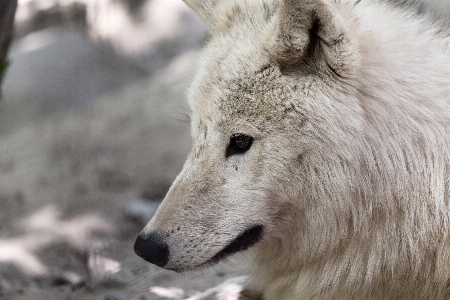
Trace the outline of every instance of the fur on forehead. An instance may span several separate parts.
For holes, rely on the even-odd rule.
[[[268,80],[269,72],[272,78],[281,76],[270,62],[270,58],[265,46],[274,24],[265,23],[265,27],[261,24],[257,35],[251,32],[254,27],[247,30],[232,32],[218,36],[214,35],[200,54],[201,60],[197,61],[197,71],[188,93],[189,104],[197,116],[193,116],[193,120],[213,116],[215,123],[223,124],[232,119],[235,114],[244,117],[245,112],[256,115],[264,99],[257,95],[270,90],[273,84],[268,81],[263,83],[262,78]],[[268,105],[273,106],[277,105],[275,100],[271,99]]]
[[[278,67],[270,63],[267,55],[258,55],[255,51],[253,56],[240,57],[241,61],[233,59],[228,63],[226,58],[214,63],[203,61],[206,66],[200,67],[196,77],[189,91],[188,98],[193,111],[192,120],[193,130],[199,126],[211,126],[224,133],[238,132],[244,128],[255,128],[249,133],[258,134],[268,133],[267,129],[284,128],[292,123],[303,123],[302,113],[312,109],[306,101],[298,101],[312,92],[316,95],[327,94],[327,89],[321,84],[323,80],[315,76],[306,76],[294,79],[283,75]],[[290,115],[296,115],[290,119]]]
[[[202,60],[198,62],[198,71],[190,88],[188,94],[189,103],[195,115],[192,116],[193,126],[196,121],[202,120],[202,124],[213,123],[207,120],[214,120],[214,126],[222,130],[232,124],[237,126],[241,123],[251,124],[260,131],[266,126],[268,117],[280,125],[286,116],[284,112],[292,108],[294,98],[289,96],[297,89],[299,81],[295,82],[282,75],[278,67],[272,64],[269,56],[263,46],[263,41],[256,40],[252,43],[238,41],[233,43],[231,37],[229,40],[225,39],[213,40],[203,51]]]

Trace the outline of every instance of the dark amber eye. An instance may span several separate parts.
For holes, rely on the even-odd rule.
[[[234,138],[234,143],[235,147],[243,150],[249,147],[249,146],[251,142],[251,137],[243,135],[239,135]]]
[[[227,148],[226,153],[226,157],[228,157],[235,154],[240,154],[245,152],[251,147],[253,140],[253,138],[244,134],[239,133],[237,134],[233,134],[230,138],[230,142]]]

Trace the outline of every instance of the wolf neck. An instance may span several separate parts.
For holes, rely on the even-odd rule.
[[[430,290],[438,295],[436,299],[446,299],[446,284],[450,274],[450,259],[444,256],[450,247],[450,243],[442,240],[441,231],[449,230],[450,218],[443,214],[449,187],[448,171],[450,167],[448,160],[445,166],[429,166],[415,164],[418,155],[429,156],[437,151],[428,145],[427,138],[433,139],[434,147],[450,150],[446,137],[450,135],[450,130],[437,131],[435,124],[448,122],[450,118],[449,102],[450,88],[450,66],[449,33],[446,39],[437,38],[441,33],[425,18],[414,23],[402,23],[413,12],[402,12],[387,5],[376,7],[369,1],[363,1],[353,9],[359,19],[355,28],[361,48],[361,79],[356,85],[361,96],[359,105],[369,118],[365,119],[361,132],[364,143],[359,151],[364,152],[365,160],[353,162],[352,174],[359,189],[352,194],[353,200],[371,204],[356,211],[342,211],[336,214],[336,220],[330,220],[329,231],[323,223],[322,231],[310,230],[309,235],[329,233],[331,237],[337,232],[333,227],[341,221],[337,218],[347,218],[355,225],[348,229],[325,250],[310,254],[303,252],[308,248],[299,241],[288,240],[288,236],[299,235],[286,233],[278,240],[265,241],[255,250],[258,269],[254,270],[255,285],[265,291],[265,299],[299,299],[292,295],[303,295],[302,299],[427,299]],[[437,194],[431,196],[427,190],[430,168],[439,186]],[[301,220],[292,220],[293,224],[286,228],[303,228],[309,221]],[[414,228],[414,221],[428,217],[429,223],[421,228]],[[415,195],[407,199],[401,197],[403,189],[415,189]],[[396,184],[406,179],[407,184],[403,187]],[[433,99],[431,103],[423,103],[424,99]],[[413,144],[421,150],[407,148]],[[428,84],[422,89],[416,89],[424,83]],[[370,228],[378,225],[371,235]],[[287,257],[294,261],[281,260]]]
[[[386,261],[382,263],[379,256],[390,255],[383,251],[378,250],[361,252],[361,243],[354,242],[353,247],[348,247],[341,253],[332,253],[327,257],[310,262],[312,266],[304,265],[302,269],[298,270],[299,263],[293,261],[292,263],[280,261],[280,257],[288,257],[281,252],[275,254],[283,248],[280,244],[278,249],[265,249],[263,255],[256,254],[258,268],[253,270],[253,284],[256,289],[264,291],[264,299],[290,300],[294,299],[309,300],[338,300],[361,299],[379,300],[402,299],[429,300],[430,293],[436,295],[436,299],[448,299],[449,295],[445,290],[446,282],[443,274],[437,274],[433,262],[440,262],[439,257],[429,260],[424,257],[416,257],[419,261],[414,269],[402,268],[402,264],[390,265]],[[443,248],[449,249],[450,243],[446,244]],[[403,267],[410,262],[404,262]],[[373,243],[370,247],[376,247]]]

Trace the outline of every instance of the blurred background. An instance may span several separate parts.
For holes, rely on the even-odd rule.
[[[9,67],[4,79],[0,104],[0,299],[92,299],[118,300],[131,299],[186,299],[244,271],[232,262],[200,272],[180,275],[151,266],[133,253],[133,241],[153,214],[174,178],[180,170],[189,149],[189,110],[183,94],[192,75],[197,52],[206,39],[205,29],[199,18],[180,0],[19,0],[15,20],[15,36],[9,51]],[[429,4],[444,18],[450,16],[449,0],[429,0]]]
[[[8,69],[3,83],[0,104],[0,299],[184,299],[217,284],[233,274],[220,267],[195,274],[179,275],[152,266],[136,256],[133,251],[134,240],[153,214],[174,178],[181,169],[190,146],[189,125],[189,110],[183,93],[189,83],[197,51],[205,39],[204,26],[198,17],[180,0],[19,0],[15,20],[15,37],[10,47]]]

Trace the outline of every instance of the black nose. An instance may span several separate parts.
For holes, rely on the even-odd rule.
[[[145,260],[160,267],[164,267],[167,263],[169,258],[169,247],[165,242],[161,234],[154,233],[147,235],[141,233],[137,238],[134,245],[134,250],[136,254]]]

